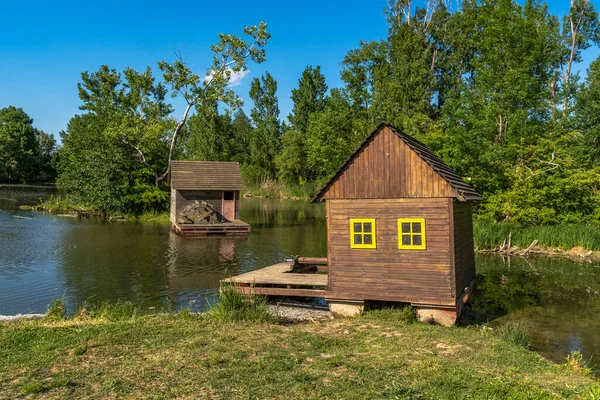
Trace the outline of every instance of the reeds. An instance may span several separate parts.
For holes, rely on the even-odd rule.
[[[526,248],[535,240],[539,240],[538,246],[567,249],[580,246],[588,250],[600,250],[600,224],[590,223],[528,226],[512,223],[495,223],[482,220],[474,220],[474,236],[476,248],[481,250],[499,248],[511,233],[512,243],[522,249]]]

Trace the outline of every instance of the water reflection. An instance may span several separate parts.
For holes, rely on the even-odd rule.
[[[248,200],[241,203],[241,218],[252,224],[253,233],[248,238],[224,237],[213,237],[201,239],[182,238],[170,232],[168,224],[109,222],[94,219],[87,221],[16,210],[13,206],[0,211],[0,314],[15,314],[21,312],[43,312],[54,299],[64,296],[69,310],[73,311],[84,304],[121,300],[133,301],[143,309],[171,311],[186,307],[201,311],[216,294],[219,280],[228,275],[232,275],[269,265],[298,254],[321,256],[326,255],[326,236],[323,206],[302,202],[292,202]],[[12,189],[0,188],[0,199],[13,197],[16,204],[22,204],[47,193],[20,191],[14,196]],[[35,217],[34,221],[15,219],[14,215]]]
[[[491,321],[491,327],[508,322],[519,322],[528,332],[532,347],[548,358],[556,362],[563,362],[566,355],[571,351],[580,350],[588,357],[593,356],[595,360],[600,354],[600,320],[597,316],[600,311],[600,265],[595,262],[575,262],[568,259],[542,256],[526,259],[518,257],[512,258],[481,254],[476,256],[477,264],[477,278],[475,291],[470,301],[469,310],[466,314],[467,321],[471,318],[476,321]]]

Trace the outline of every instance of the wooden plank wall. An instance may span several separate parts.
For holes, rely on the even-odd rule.
[[[176,190],[173,188],[171,188],[170,203],[170,220],[172,223],[176,223]]]
[[[455,305],[455,300],[451,293],[452,285],[448,198],[424,198],[420,199],[371,199],[367,201],[351,200],[328,200],[328,237],[329,289],[331,298],[365,300],[380,300],[445,305]],[[397,218],[422,217],[426,219],[427,250],[398,250],[398,239]],[[377,249],[351,249],[350,244],[350,218],[376,218]]]
[[[396,198],[447,197],[457,197],[457,192],[424,161],[388,128],[384,128],[372,138],[371,142],[350,162],[342,173],[325,194],[324,199]]]
[[[188,205],[192,203],[196,200],[200,201],[202,200],[206,201],[214,207],[216,211],[220,214],[222,211],[222,191],[206,191],[184,190],[178,190],[176,196],[176,213],[177,217],[179,217],[183,209]]]
[[[472,217],[472,212],[470,203],[454,201],[453,207],[454,221],[454,246],[456,290],[458,296],[463,289],[464,289],[475,276],[475,266]]]

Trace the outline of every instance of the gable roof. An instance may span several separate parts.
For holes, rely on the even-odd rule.
[[[171,187],[178,190],[220,190],[233,191],[242,190],[244,187],[241,177],[239,162],[193,161],[171,161]]]
[[[355,162],[359,162],[360,157],[365,153],[365,149],[373,144],[378,134],[387,128],[392,134],[400,140],[410,153],[416,154],[424,167],[417,171],[422,174],[430,174],[429,178],[443,182],[443,189],[439,182],[428,182],[437,186],[438,197],[454,197],[462,201],[481,201],[481,197],[470,185],[465,182],[430,150],[424,144],[385,122],[381,122],[378,126],[358,148],[343,164],[315,195],[311,201],[315,202],[322,201],[326,195],[330,197],[328,193],[337,182],[343,179],[346,172],[350,175],[356,174],[356,171],[349,172]],[[437,197],[433,195],[428,195],[411,193],[411,195],[400,195],[398,187],[407,184],[402,182],[401,174],[396,171],[392,173],[385,169],[390,169],[389,161],[380,161],[386,157],[379,156],[371,160],[370,166],[368,162],[362,162],[362,168],[372,168],[373,162],[383,164],[377,172],[384,175],[388,182],[393,188],[384,188],[390,196],[378,196],[395,198],[408,197]],[[370,198],[375,196],[358,196],[354,193],[355,197],[350,196],[346,193],[342,195],[337,195],[336,198]],[[361,176],[359,185],[373,186],[364,179],[370,179]],[[372,172],[372,179],[383,179],[385,178]],[[353,175],[352,178],[358,179]]]

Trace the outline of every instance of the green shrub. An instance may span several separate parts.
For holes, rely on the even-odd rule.
[[[49,306],[44,318],[47,320],[51,320],[55,321],[60,320],[64,320],[66,315],[66,310],[64,302],[64,298],[59,298],[52,302]]]
[[[590,375],[592,370],[589,365],[589,362],[585,360],[582,353],[578,350],[571,352],[566,358],[566,363],[562,365],[567,369],[567,370],[585,375]]]
[[[496,335],[503,341],[517,346],[523,348],[529,348],[529,343],[526,332],[522,325],[515,323],[508,323],[501,326],[496,330]]]
[[[249,295],[239,293],[233,285],[226,285],[222,287],[219,302],[210,308],[206,315],[210,319],[218,321],[232,322],[243,321],[265,322],[273,319],[267,309],[267,301],[265,296],[253,294]]]

